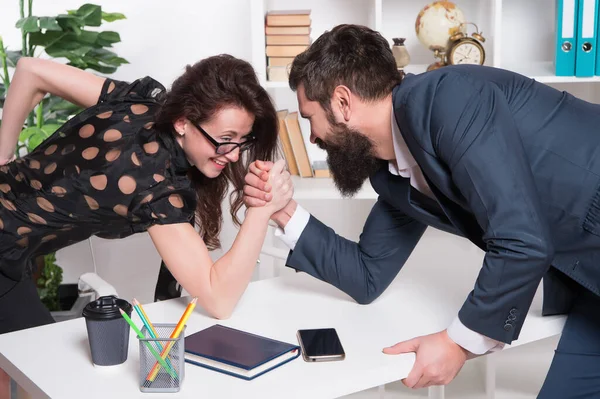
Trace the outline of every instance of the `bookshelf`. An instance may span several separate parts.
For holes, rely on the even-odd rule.
[[[554,76],[555,0],[453,0],[461,9],[468,21],[476,23],[485,38],[486,65],[512,70],[563,90],[591,101],[598,97],[596,85],[581,85],[587,83],[600,82],[600,76],[584,78]],[[406,44],[412,62],[404,69],[409,73],[421,74],[434,59],[433,54],[422,46],[417,39],[414,26],[418,12],[433,0],[251,0],[252,62],[262,83],[267,89],[279,108],[287,108],[291,111],[297,110],[295,95],[289,88],[287,82],[272,82],[266,80],[265,31],[265,16],[268,10],[280,10],[311,9],[311,37],[313,41],[324,31],[342,23],[363,24],[381,32],[392,46],[392,37],[406,37]],[[341,198],[330,179],[305,178],[296,180],[296,196],[309,199],[326,198]],[[326,154],[308,141],[310,126],[307,121],[300,121],[309,157],[313,160],[325,160]],[[375,193],[363,188],[362,198],[376,198]],[[469,34],[474,29],[469,25]]]

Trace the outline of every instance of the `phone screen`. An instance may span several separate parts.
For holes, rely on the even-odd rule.
[[[302,345],[306,355],[310,357],[318,357],[327,356],[344,355],[344,351],[338,336],[336,330],[332,328],[326,329],[317,329],[299,330],[298,333],[302,342]]]

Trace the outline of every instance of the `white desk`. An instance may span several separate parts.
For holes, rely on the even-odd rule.
[[[365,306],[357,304],[339,290],[303,273],[251,283],[231,319],[221,322],[226,325],[294,343],[296,330],[303,328],[336,327],[347,355],[346,361],[326,363],[305,363],[301,357],[250,382],[187,364],[185,380],[180,393],[159,395],[140,393],[138,386],[138,342],[132,332],[128,362],[111,369],[95,369],[91,363],[84,320],[79,319],[8,334],[0,335],[0,364],[21,386],[35,397],[103,399],[120,397],[135,398],[166,397],[197,398],[333,398],[378,386],[407,377],[414,361],[414,354],[395,356],[382,354],[382,348],[400,341],[444,329],[455,315],[471,288],[476,275],[475,270],[470,280],[453,281],[452,269],[431,265],[407,264],[389,289],[376,302]],[[539,291],[515,346],[559,334],[564,324],[564,317],[540,317],[541,299]],[[187,298],[145,305],[145,309],[153,322],[175,322],[184,310]],[[192,333],[218,322],[206,316],[201,309],[197,309],[188,322],[186,333]]]

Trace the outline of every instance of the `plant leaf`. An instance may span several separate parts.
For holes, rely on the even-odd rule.
[[[74,58],[72,57],[68,59],[71,61],[66,64],[72,66],[73,66],[83,70],[87,69],[88,67],[87,63],[82,60],[84,59],[78,58]]]
[[[40,27],[42,30],[57,31],[62,31],[61,27],[58,23],[55,17],[40,17],[39,20]]]
[[[7,65],[12,68],[16,67],[16,65],[18,61],[22,56],[22,54],[20,50],[18,51],[6,51],[7,59]]]
[[[127,64],[128,62],[126,59],[119,57],[113,52],[107,49],[103,48],[93,49],[89,51],[86,55],[86,59],[94,59],[98,62],[112,66],[119,66],[123,64]]]
[[[99,45],[102,47],[111,47],[113,43],[117,43],[121,41],[120,36],[117,32],[109,31],[99,32],[97,43]]]
[[[84,58],[84,62],[87,64],[87,68],[92,69],[104,74],[111,74],[117,71],[117,67],[106,65],[105,65],[95,60],[87,58]]]
[[[64,32],[71,32],[79,34],[81,30],[81,28],[85,26],[85,21],[81,18],[75,15],[71,15],[61,14],[56,17],[57,22]]]
[[[38,17],[32,16],[30,17],[22,18],[18,20],[15,26],[23,31],[23,32],[28,33],[39,32],[40,28],[38,24]]]
[[[96,27],[101,25],[102,21],[102,11],[100,6],[88,3],[81,6],[78,10],[72,13],[70,11],[69,14],[77,16],[83,19],[85,23],[85,25],[90,26],[94,26]]]
[[[19,141],[22,142],[26,142],[32,135],[36,134],[40,134],[43,132],[38,127],[34,126],[22,130],[19,136]]]
[[[56,96],[50,96],[44,100],[44,110],[56,111],[69,110],[77,109],[80,108],[70,102],[65,100],[60,97]]]
[[[79,58],[96,45],[95,43],[98,37],[98,32],[83,31],[78,35],[74,33],[67,33],[53,41],[52,43],[46,46],[45,50],[47,54],[55,58],[64,57],[69,58],[72,62],[77,58]]]
[[[44,33],[37,32],[29,34],[30,44],[34,46],[41,46],[46,47],[50,45],[64,37],[69,33],[66,32],[48,31]]]
[[[66,58],[80,58],[86,55],[93,47],[82,45],[77,45],[77,43],[71,43],[67,46],[73,48],[66,48],[59,42],[54,45],[50,46],[46,48],[46,53],[51,56],[55,58],[65,57]]]
[[[76,38],[77,42],[91,45],[95,45],[98,40],[99,36],[98,32],[83,30],[81,30],[80,34],[76,35]]]
[[[49,124],[44,124],[41,129],[47,137],[49,137],[57,130],[62,126],[59,124],[53,124],[47,123]]]
[[[126,17],[124,14],[118,13],[108,13],[102,12],[102,19],[107,22],[114,22],[114,21],[126,19]]]
[[[46,138],[44,133],[42,132],[43,133],[34,135],[29,139],[27,144],[28,152],[33,152]]]

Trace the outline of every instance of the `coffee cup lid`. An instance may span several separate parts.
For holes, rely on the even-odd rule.
[[[108,296],[103,296],[87,304],[84,308],[82,314],[83,317],[92,319],[105,320],[118,318],[122,317],[119,310],[121,309],[130,316],[133,308],[128,301],[118,298],[113,295]]]

